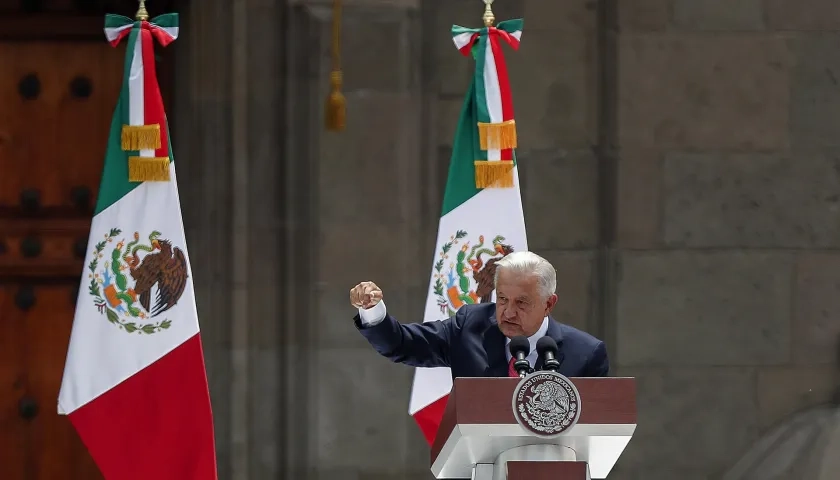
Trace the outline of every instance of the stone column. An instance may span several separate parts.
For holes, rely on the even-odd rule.
[[[375,280],[384,290],[389,312],[406,321],[420,321],[430,269],[425,268],[432,250],[420,247],[433,243],[434,233],[424,228],[420,174],[430,161],[423,156],[421,117],[423,112],[420,79],[421,50],[418,8],[414,2],[375,2],[345,1],[342,18],[342,51],[347,109],[347,130],[338,134],[323,130],[323,112],[330,70],[331,2],[295,2],[290,9],[290,95],[288,163],[302,175],[310,175],[309,191],[298,199],[299,211],[309,213],[295,227],[299,246],[293,251],[299,265],[294,282],[298,297],[309,299],[305,303],[295,302],[297,335],[290,346],[307,362],[287,384],[284,394],[296,417],[286,431],[289,445],[294,437],[301,444],[289,463],[299,478],[310,472],[313,478],[413,478],[428,478],[428,465],[422,437],[407,412],[413,370],[388,363],[371,349],[352,325],[353,310],[348,303],[348,290],[361,280]],[[315,428],[302,434],[307,425]]]
[[[296,322],[281,308],[293,294],[283,283],[288,262],[287,213],[293,210],[287,197],[298,191],[286,189],[284,144],[285,100],[285,6],[284,2],[202,0],[182,8],[182,31],[177,47],[176,92],[174,99],[174,149],[178,162],[185,221],[196,284],[198,306],[214,412],[220,479],[278,478],[282,461],[282,426],[287,416],[280,393],[288,362],[282,358],[283,344],[289,340],[284,328]]]
[[[277,478],[316,478],[323,475],[374,477],[408,472],[427,479],[428,466],[422,439],[407,412],[411,370],[390,364],[376,355],[353,329],[346,293],[356,281],[373,278],[385,288],[390,312],[403,317],[421,312],[428,276],[426,248],[435,234],[423,228],[419,174],[425,165],[420,140],[419,25],[416,4],[348,2],[344,9],[344,91],[348,101],[348,131],[337,134],[324,132],[322,117],[329,70],[330,9],[326,5],[245,0],[230,2],[203,0],[184,11],[175,111],[180,153],[185,216],[195,264],[196,284],[215,414],[220,476],[239,480]]]
[[[179,176],[179,188],[189,251],[191,257],[198,312],[213,407],[220,478],[232,478],[232,428],[231,407],[233,399],[232,343],[231,338],[233,313],[230,293],[233,286],[233,217],[230,199],[232,192],[231,178],[233,165],[231,158],[233,154],[231,104],[232,61],[230,38],[219,31],[218,18],[231,19],[232,2],[221,0],[202,0],[200,8],[193,5],[180,9],[181,27],[179,39],[167,48],[166,55],[173,54],[176,61],[173,103],[168,107],[172,118],[173,148]]]

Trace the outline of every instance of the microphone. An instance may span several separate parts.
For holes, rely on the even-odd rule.
[[[545,335],[537,341],[536,347],[539,357],[543,359],[543,370],[555,371],[559,368],[560,364],[556,357],[557,357],[558,347],[554,339]]]
[[[530,371],[530,364],[526,358],[530,352],[530,344],[527,338],[523,336],[517,336],[512,338],[509,344],[509,350],[512,356],[515,360],[514,365],[514,369],[518,372],[520,377],[524,377]]]

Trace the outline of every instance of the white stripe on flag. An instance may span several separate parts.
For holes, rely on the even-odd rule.
[[[178,38],[179,31],[179,27],[163,27],[159,25],[155,24],[152,24],[172,38],[174,40]]]
[[[109,42],[116,40],[123,31],[129,29],[134,25],[129,23],[129,24],[114,28],[115,27],[109,27],[104,29],[106,37]]]
[[[149,335],[137,333],[131,334],[111,323],[95,305],[88,291],[88,275],[82,274],[80,280],[80,293],[76,308],[59,396],[58,409],[59,414],[70,414],[87,404],[160,359],[198,333],[199,328],[190,260],[180,210],[181,206],[174,163],[170,163],[171,182],[144,182],[98,214],[93,218],[88,243],[91,247],[86,258],[85,266],[93,260],[93,245],[102,240],[102,235],[115,227],[124,230],[103,253],[110,253],[118,240],[130,239],[134,231],[144,233],[157,230],[164,233],[165,238],[182,251],[187,261],[187,282],[182,295],[174,306],[163,315],[147,322],[152,323],[166,319],[171,321],[171,328]],[[152,289],[152,300],[157,295]],[[99,261],[102,266],[106,257]]]
[[[409,405],[409,415],[413,415],[424,408],[450,393],[452,387],[451,368],[417,368],[414,376]]]
[[[473,36],[473,33],[463,33],[453,36],[453,40],[458,50],[460,50],[469,44]]]
[[[451,235],[459,230],[467,231],[470,236],[464,240],[475,242],[479,235],[494,237],[499,234],[505,238],[504,242],[513,246],[515,251],[524,251],[528,249],[518,174],[518,168],[514,165],[513,173],[514,188],[496,188],[484,189],[442,217],[439,222],[438,233],[432,264],[438,259],[441,246],[449,240]],[[451,392],[452,385],[451,368],[416,368],[409,403],[409,414],[413,415]],[[424,322],[436,321],[447,316],[441,312],[434,290],[435,278],[434,267],[432,267],[424,312]],[[488,209],[494,213],[491,215],[484,214]],[[496,301],[494,292],[491,301]]]
[[[501,97],[497,70],[489,36],[486,43],[485,58],[485,64],[483,73],[485,90],[485,95],[487,108],[490,118],[490,123],[500,123],[503,121]],[[501,160],[501,149],[489,149],[487,152],[488,160]]]
[[[144,125],[144,75],[142,43],[142,32],[138,32],[135,44],[128,83],[129,95],[129,125]],[[141,150],[138,156],[145,157],[154,157],[154,150]]]

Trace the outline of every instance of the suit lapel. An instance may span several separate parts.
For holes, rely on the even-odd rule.
[[[505,349],[505,338],[500,330],[494,316],[490,318],[491,324],[484,332],[483,337],[483,347],[486,353],[488,366],[485,371],[485,375],[489,377],[508,377],[508,364],[506,360]]]
[[[562,367],[564,356],[562,345],[563,339],[562,331],[558,322],[556,322],[553,318],[549,317],[549,321],[546,335],[555,340],[558,347],[557,359]],[[542,358],[538,357],[535,366],[535,371],[541,370],[543,366]]]

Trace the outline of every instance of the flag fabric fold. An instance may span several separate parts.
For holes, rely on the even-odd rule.
[[[517,50],[522,33],[523,21],[518,19],[479,29],[470,29],[458,26],[452,26],[452,40],[460,52],[475,59],[476,67],[461,110],[455,134],[424,315],[424,322],[434,321],[453,315],[463,305],[495,301],[494,282],[495,263],[510,252],[528,249],[515,152],[518,143],[508,71],[502,50],[503,42]],[[408,412],[415,420],[430,444],[434,441],[452,385],[450,368],[416,368]]]
[[[178,14],[166,14],[148,21],[107,14],[104,34],[113,47],[127,40],[123,85],[111,122],[105,158],[58,401],[58,413],[68,416],[106,480],[217,480],[212,413],[200,334],[191,269],[183,225],[169,130],[155,71],[154,42],[166,46],[178,37]]]

